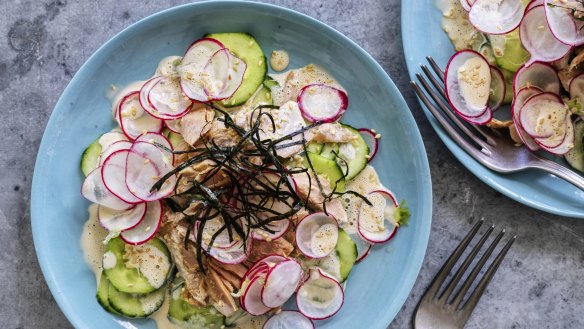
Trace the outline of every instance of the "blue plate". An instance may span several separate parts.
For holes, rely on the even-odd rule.
[[[532,170],[506,175],[496,173],[486,168],[472,158],[449,137],[429,111],[422,105],[425,113],[438,135],[458,160],[477,177],[496,190],[509,197],[528,206],[554,214],[577,218],[584,218],[584,192],[561,179],[538,170]],[[436,5],[437,0],[424,0],[414,1],[402,0],[401,4],[402,8],[401,20],[402,36],[407,67],[412,80],[416,81],[415,73],[421,72],[420,65],[427,64],[425,57],[432,56],[444,69],[448,60],[455,52],[452,45],[441,26],[442,14]],[[566,164],[562,159],[556,159]]]
[[[208,32],[245,31],[254,35],[267,55],[274,49],[286,49],[290,54],[292,67],[299,67],[313,62],[328,69],[348,91],[351,103],[344,122],[360,127],[376,128],[383,135],[380,152],[374,162],[383,182],[400,198],[406,199],[413,215],[409,226],[402,228],[391,242],[375,248],[367,260],[357,265],[348,282],[345,303],[340,313],[328,320],[318,322],[318,328],[354,328],[383,329],[390,323],[407,298],[420,269],[428,241],[431,222],[431,183],[426,155],[419,132],[404,100],[388,76],[372,57],[343,35],[320,22],[293,11],[270,5],[246,2],[218,1],[184,5],[161,12],[133,24],[102,46],[80,69],[62,95],[51,116],[38,153],[33,182],[31,207],[33,235],[38,258],[49,287],[62,310],[76,328],[135,328],[131,324],[144,328],[155,328],[154,322],[148,319],[132,321],[105,313],[95,300],[96,287],[93,274],[84,262],[79,242],[83,224],[86,220],[88,203],[79,193],[83,178],[79,168],[79,159],[85,147],[100,134],[112,128],[110,104],[105,95],[111,84],[121,85],[150,76],[161,58],[168,55],[181,54],[191,42]]]

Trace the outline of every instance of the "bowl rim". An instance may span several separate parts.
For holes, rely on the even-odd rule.
[[[338,38],[354,49],[358,55],[375,67],[381,79],[386,80],[392,94],[398,95],[396,101],[405,112],[404,118],[412,129],[410,136],[418,147],[417,151],[421,165],[418,174],[424,188],[418,193],[422,212],[417,217],[422,222],[419,228],[418,237],[419,242],[412,255],[411,264],[404,274],[405,279],[399,292],[393,302],[392,309],[380,315],[377,323],[383,323],[383,329],[392,322],[410,294],[422,266],[428,243],[432,219],[432,183],[427,155],[420,132],[405,100],[392,80],[376,60],[356,43],[340,32],[320,21],[309,16],[291,9],[272,4],[234,0],[223,0],[213,1],[209,0],[175,6],[156,12],[133,23],[117,33],[103,44],[86,60],[67,85],[56,103],[46,126],[37,154],[32,182],[30,207],[32,232],[37,257],[46,282],[54,298],[62,312],[74,327],[82,327],[86,323],[79,313],[74,312],[65,294],[60,291],[49,260],[42,246],[44,242],[41,237],[43,232],[36,223],[40,217],[42,195],[40,191],[42,184],[40,173],[44,164],[41,154],[45,154],[49,143],[46,135],[58,125],[56,112],[59,108],[64,107],[72,92],[72,87],[89,68],[88,64],[94,61],[114,43],[140,28],[181,10],[195,10],[199,8],[232,5],[242,5],[279,13],[298,19],[323,31],[323,32]]]

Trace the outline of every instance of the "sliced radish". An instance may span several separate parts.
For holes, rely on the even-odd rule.
[[[240,303],[243,309],[250,314],[256,316],[262,315],[266,313],[271,309],[263,304],[261,300],[261,293],[265,280],[265,276],[261,275],[252,279],[248,285],[240,298]]]
[[[160,189],[151,191],[155,183],[172,169],[172,160],[167,153],[162,151],[157,147],[150,143],[146,142],[135,142],[128,154],[126,168],[126,184],[131,193],[142,200],[147,201],[154,201],[168,196],[173,192],[176,182],[176,178],[173,174],[163,183]]]
[[[162,76],[155,76],[145,82],[142,86],[139,93],[139,98],[140,104],[144,110],[150,114],[155,117],[154,113],[157,113],[157,110],[154,108],[149,100],[149,96],[150,92],[155,84],[165,78]]]
[[[103,183],[102,172],[102,167],[99,166],[87,175],[82,185],[81,192],[82,196],[94,203],[116,210],[126,210],[134,206],[122,200],[109,191]]]
[[[314,325],[312,321],[297,311],[281,311],[281,312],[273,316],[267,320],[262,329],[315,329]]]
[[[513,30],[519,26],[524,13],[523,5],[521,0],[476,0],[472,5],[469,14],[469,20],[473,26],[482,32],[489,34],[504,34]]]
[[[545,0],[545,13],[549,27],[556,38],[567,45],[578,46],[584,44],[584,35],[582,32],[582,27],[584,26],[584,22],[580,18],[576,19],[570,8],[567,8],[567,1]],[[578,9],[581,15],[584,10],[584,6],[581,2],[571,1],[570,4],[574,9]]]
[[[266,228],[274,232],[270,232],[262,228],[256,228],[252,229],[252,235],[254,239],[262,241],[272,241],[281,237],[286,233],[290,226],[290,220],[286,219],[282,219],[284,220],[279,220],[266,224]]]
[[[279,263],[287,259],[286,257],[276,254],[273,254],[265,256],[257,261],[256,262],[248,271],[249,272],[244,275],[244,279],[246,277],[251,277],[247,274],[252,272],[253,270],[259,267],[266,266],[270,268]]]
[[[139,92],[132,92],[123,98],[119,105],[117,114],[119,123],[124,133],[129,139],[133,140],[137,137],[145,132],[159,132],[162,130],[164,122],[161,120],[153,117],[144,110],[140,104],[139,99]]]
[[[570,81],[569,90],[570,98],[574,98],[579,97],[580,101],[584,101],[584,73],[581,73],[578,75]]]
[[[512,116],[515,128],[521,140],[526,147],[532,151],[536,151],[540,149],[539,145],[524,131],[521,125],[519,118],[519,113],[525,102],[532,96],[539,94],[543,92],[542,90],[536,87],[523,87],[515,96],[513,102],[511,106]]]
[[[480,117],[484,115],[486,110],[490,91],[491,79],[490,66],[484,57],[475,51],[469,50],[464,50],[456,53],[451,57],[446,68],[445,79],[445,88],[448,100],[454,111],[465,118]]]
[[[564,121],[567,111],[559,96],[552,93],[541,93],[528,99],[520,110],[519,117],[522,128],[533,138],[548,138],[555,134],[559,127],[564,125]]]
[[[119,140],[109,145],[107,148],[103,149],[103,150],[99,157],[99,166],[102,166],[106,159],[113,153],[120,150],[129,150],[133,143],[127,140]]]
[[[528,5],[525,10],[525,12],[526,12],[535,7],[541,5],[542,5],[546,2],[543,0],[532,0]]]
[[[488,106],[483,113],[479,116],[474,117],[470,117],[460,114],[458,115],[462,118],[468,122],[473,124],[482,125],[486,124],[490,122],[493,116],[493,112]]]
[[[161,201],[155,201],[146,203],[146,212],[140,223],[136,226],[128,230],[121,232],[120,236],[123,241],[129,244],[138,245],[145,243],[151,239],[157,232],[162,221],[163,213],[163,206]]]
[[[204,85],[204,89],[208,97],[208,100],[221,100],[231,97],[237,90],[242,83],[244,74],[247,68],[246,63],[242,60],[230,53],[229,49],[220,49],[212,55],[205,67],[206,78],[203,83]]]
[[[223,44],[216,40],[211,38],[204,38],[196,41],[188,48],[183,58],[181,63],[177,68],[180,78],[181,89],[186,96],[192,99],[203,102],[207,102],[209,99],[204,89],[205,73],[205,67],[209,61],[210,58],[219,50],[224,48]]]
[[[377,134],[370,129],[366,128],[360,128],[358,130],[369,147],[370,153],[369,152],[368,162],[371,162],[377,153],[378,151],[379,145],[379,141],[376,137]]]
[[[391,192],[387,190],[375,190],[366,195],[367,199],[373,204],[370,206],[363,202],[360,208],[357,223],[359,233],[363,238],[372,243],[381,243],[389,241],[395,234],[398,227],[394,221],[393,216],[394,212],[399,206],[395,198]]]
[[[354,242],[356,246],[357,250],[357,258],[356,262],[358,262],[362,260],[368,256],[371,250],[373,244],[364,239],[358,232],[357,230],[352,230],[344,229]]]
[[[147,95],[148,101],[154,110],[151,114],[153,116],[162,119],[175,119],[186,115],[192,106],[192,100],[185,96],[182,91],[180,85],[180,79],[177,77],[164,77],[155,82]]]
[[[565,142],[568,137],[569,123],[571,123],[570,118],[569,120],[569,115],[565,115],[567,116],[562,121],[557,124],[558,126],[555,131],[553,135],[547,138],[534,138],[535,141],[543,148],[547,150],[556,149],[561,146]],[[568,142],[574,142],[569,140],[568,140]]]
[[[333,122],[338,120],[346,110],[348,105],[348,98],[346,92],[328,85],[322,84],[312,84],[304,87],[300,90],[297,99],[298,104],[303,117],[309,121],[314,122]]]
[[[203,242],[203,247],[208,254],[216,260],[221,263],[226,264],[237,264],[241,263],[246,260],[251,252],[252,244],[252,239],[247,239],[245,245],[242,239],[238,239],[232,246],[224,248],[217,248],[213,246],[209,250],[207,245]]]
[[[159,133],[146,133],[139,136],[134,142],[146,142],[151,144],[158,148],[163,154],[174,162],[174,156],[173,151],[174,149],[171,143],[167,137]]]
[[[111,232],[119,232],[136,227],[142,220],[146,213],[146,203],[141,203],[128,210],[116,210],[102,206],[98,206],[98,219],[101,226]]]
[[[270,269],[266,276],[264,285],[263,285],[261,293],[261,299],[263,304],[268,307],[273,308],[282,306],[292,295],[296,290],[303,277],[303,270],[300,264],[296,260],[290,259],[279,263]]]
[[[112,131],[105,133],[99,137],[99,142],[102,147],[102,150],[104,150],[110,146],[110,145],[119,141],[128,141],[128,139],[122,131],[112,130]]]
[[[342,306],[344,301],[344,293],[340,284],[333,278],[327,275],[318,269],[311,271],[310,278],[299,287],[296,298],[297,307],[302,314],[308,318],[315,320],[320,320],[328,318],[332,316],[338,312]]]
[[[525,65],[528,66],[537,61],[551,62],[559,59],[565,56],[570,51],[571,46],[564,44],[554,37],[546,21],[544,6],[536,6],[528,11],[521,22],[519,31],[522,44],[526,50],[530,53],[531,57]]]
[[[168,129],[175,133],[181,133],[181,119],[174,119],[172,120],[165,120],[165,124]]]
[[[561,84],[556,71],[550,64],[542,62],[535,62],[528,66],[524,65],[519,68],[515,74],[514,78],[513,87],[514,94],[517,94],[523,87],[536,87],[546,92],[551,92],[556,94],[560,94],[560,88]]]
[[[123,150],[119,150],[114,152],[106,158],[102,167],[102,176],[104,184],[109,191],[125,202],[132,204],[142,203],[143,200],[135,196],[128,188],[125,182],[126,164],[127,159],[130,152],[127,148]]]
[[[572,121],[568,117],[566,120],[566,131],[564,139],[561,144],[553,148],[549,148],[542,146],[545,150],[553,154],[558,155],[564,155],[574,147],[575,136],[574,125]]]
[[[296,229],[296,242],[299,249],[305,256],[312,258],[321,258],[325,257],[333,251],[336,245],[338,237],[338,224],[336,220],[322,212],[319,212],[308,215],[301,220]]]
[[[500,69],[494,66],[490,66],[491,74],[491,80],[489,100],[489,108],[493,111],[497,110],[503,103],[505,99],[506,89],[506,83],[503,74]]]
[[[467,0],[460,0],[460,3],[462,7],[465,11],[469,12],[471,8],[471,6]]]
[[[248,269],[248,270],[242,278],[242,283],[246,280],[250,281],[255,277],[259,275],[266,274],[269,272],[270,267],[271,266],[267,264],[262,262],[263,263],[256,263],[255,265]],[[277,263],[271,265],[272,267]]]
[[[207,251],[209,250],[209,244],[212,238],[221,228],[225,226],[225,223],[222,217],[218,216],[213,218],[206,221],[202,232],[203,239],[202,244],[203,249]],[[229,236],[229,232],[225,229],[218,234],[212,244],[211,249],[217,248],[224,249],[229,249],[233,247],[237,244],[239,237],[235,235],[231,241]],[[194,232],[199,232],[200,222],[197,222]]]

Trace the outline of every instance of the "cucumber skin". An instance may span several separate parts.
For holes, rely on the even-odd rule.
[[[121,292],[132,294],[147,294],[158,290],[154,287],[152,287],[144,277],[140,276],[138,270],[134,268],[126,268],[123,259],[123,254],[126,243],[118,237],[110,240],[107,246],[106,251],[114,253],[116,257],[116,267],[109,269],[104,269],[104,273],[111,285]],[[159,238],[154,238],[147,242],[163,252],[170,260],[172,259],[167,247]],[[133,285],[128,286],[128,282]]]
[[[335,143],[325,143],[321,150],[320,155],[328,159],[333,160],[336,158],[339,151],[339,144]]]
[[[357,247],[355,243],[347,233],[343,230],[339,228],[339,233],[336,248],[335,246],[335,251],[339,259],[340,265],[340,272],[343,283],[347,279],[353,267],[356,262],[358,256],[358,252]]]
[[[212,306],[201,308],[197,308],[191,305],[182,298],[180,297],[177,299],[171,298],[168,314],[167,316],[172,320],[180,323],[184,322],[188,323],[191,318],[195,316],[200,317],[201,322],[204,322],[205,327],[220,328],[225,322],[225,318],[216,310],[214,315],[212,312]]]
[[[108,301],[110,305],[118,314],[131,318],[141,318],[146,317],[157,311],[162,305],[166,296],[167,285],[163,285],[160,289],[154,291],[148,294],[141,295],[124,293],[119,291],[112,285],[110,285],[108,291]],[[161,298],[154,309],[149,313],[144,312],[139,298],[146,298],[151,297],[155,294],[162,294]]]
[[[99,281],[98,288],[97,286],[96,298],[99,304],[108,312],[115,314],[120,314],[109,304],[108,293],[110,284],[106,276],[102,272],[102,274]]]
[[[349,168],[347,176],[346,175],[345,180],[350,180],[355,177],[367,166],[368,160],[367,156],[371,153],[369,147],[357,129],[349,125],[340,123],[346,129],[348,129],[356,136],[358,145],[355,146],[356,151],[361,153],[359,157],[354,159],[348,163]],[[343,168],[340,164],[341,171]]]
[[[337,180],[342,178],[343,174],[340,167],[335,161],[322,156],[318,154],[309,152],[304,156],[310,158],[314,171],[318,174],[326,174],[332,190]],[[343,192],[345,188],[345,180],[343,179],[338,182],[337,188],[337,192]],[[307,159],[305,158],[304,161],[304,166],[309,167]]]
[[[207,38],[212,38],[219,41],[235,55],[246,62],[247,67],[244,76],[244,81],[233,96],[221,102],[222,105],[226,107],[232,107],[244,104],[254,93],[264,81],[268,70],[266,57],[263,52],[256,39],[250,33],[218,33],[214,34],[208,34],[204,36]],[[247,46],[252,39],[259,49],[261,55],[253,59],[253,62],[249,63],[241,51],[241,48],[238,42],[243,42],[243,46]],[[259,68],[257,77],[253,78],[252,69]],[[260,60],[262,61],[262,66],[257,66]]]
[[[100,153],[101,155],[102,147],[99,141],[99,137],[91,143],[84,151],[81,157],[80,162],[80,168],[84,175],[86,176],[97,167],[97,164]]]

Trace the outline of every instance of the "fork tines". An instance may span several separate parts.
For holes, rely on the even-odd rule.
[[[516,236],[511,237],[492,262],[476,286],[475,290],[471,293],[466,302],[462,304],[464,298],[467,293],[487,261],[505,234],[505,229],[501,230],[486,249],[470,273],[466,278],[458,291],[454,293],[456,287],[467,270],[493,231],[495,227],[494,225],[489,227],[469,253],[453,276],[451,281],[447,285],[443,292],[439,293],[442,286],[445,282],[448,275],[451,271],[478,232],[484,221],[482,218],[474,226],[458,246],[438,273],[427,292],[424,298],[430,298],[439,303],[450,306],[453,310],[468,311],[468,316],[471,313],[511,246],[515,242]]]

